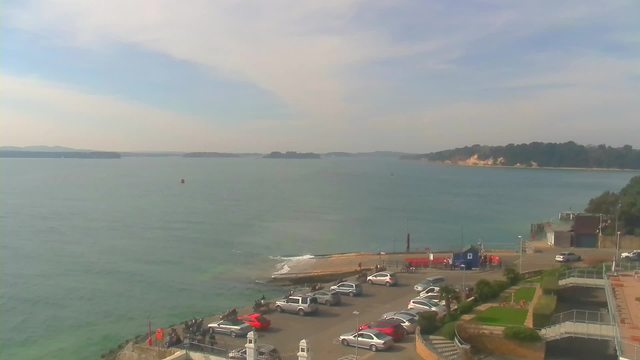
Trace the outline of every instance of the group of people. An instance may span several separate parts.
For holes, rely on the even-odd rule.
[[[189,321],[185,321],[184,325],[183,326],[183,333],[186,335],[195,335],[201,332],[203,326],[204,320],[204,318],[198,320],[194,317],[193,319]]]
[[[488,267],[490,268],[494,266],[494,265],[500,268],[502,267],[502,263],[500,258],[496,256],[484,254],[480,259],[480,267],[483,268]]]
[[[235,307],[234,306],[231,310],[227,310],[227,312],[223,315],[220,316],[221,320],[236,321],[237,321],[238,317],[238,313]]]
[[[171,329],[168,335],[165,340],[165,344],[166,348],[170,348],[178,345],[182,343],[182,339],[175,328],[171,328]]]

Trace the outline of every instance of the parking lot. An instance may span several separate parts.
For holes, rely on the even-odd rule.
[[[397,287],[364,284],[364,295],[356,297],[343,296],[341,305],[329,307],[321,305],[318,314],[302,317],[295,314],[271,312],[265,316],[273,322],[271,328],[258,334],[258,342],[274,345],[279,349],[281,354],[290,354],[296,352],[299,341],[304,338],[309,341],[312,352],[324,359],[348,359],[355,358],[355,348],[342,346],[338,339],[339,335],[355,330],[357,323],[362,324],[377,320],[386,312],[406,309],[409,300],[416,296],[417,292],[413,290],[413,286],[426,276],[443,275],[449,284],[461,284],[463,275],[461,271],[424,270],[412,274],[398,273],[399,283]],[[358,358],[393,359],[418,359],[415,350],[415,335],[411,334],[397,343],[390,350],[373,353],[366,349],[358,349]],[[471,284],[482,278],[494,279],[502,276],[499,270],[484,272],[469,271],[465,275],[465,282]],[[217,336],[221,344],[240,347],[244,345],[244,339],[234,339],[224,336]],[[360,312],[356,317],[354,311]]]

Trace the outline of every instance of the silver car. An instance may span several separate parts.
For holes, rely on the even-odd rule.
[[[418,314],[422,311],[421,310],[413,309],[404,309],[406,310],[396,311],[390,312],[383,314],[382,318],[386,318],[391,317],[397,315],[404,315],[412,317],[416,319],[417,320],[419,316]]]
[[[429,299],[415,298],[410,301],[408,305],[408,309],[417,309],[423,311],[436,311],[439,316],[446,314],[446,309],[444,306]]]
[[[398,281],[396,273],[383,271],[384,272],[379,272],[374,274],[367,277],[367,282],[370,284],[375,284],[384,285],[388,286],[397,285]]]
[[[351,297],[356,296],[362,295],[363,291],[362,285],[358,283],[348,282],[343,282],[331,287],[330,290],[340,292],[338,293],[343,294],[351,296]]]
[[[241,336],[245,336],[253,330],[252,326],[243,322],[239,321],[233,321],[223,320],[212,323],[208,325],[209,330],[215,332],[229,335],[232,337]]]
[[[342,345],[347,346],[356,346],[369,349],[374,352],[381,350],[389,349],[394,343],[393,339],[389,336],[377,330],[360,330],[362,331],[343,334],[339,338]]]
[[[389,320],[397,320],[400,324],[405,329],[407,334],[415,333],[416,329],[418,325],[417,322],[417,318],[409,315],[403,314],[398,314],[390,316],[384,317],[382,319]]]
[[[301,316],[308,314],[318,312],[318,300],[316,297],[303,295],[301,296],[290,296],[284,299],[276,301],[275,307],[278,312],[289,312],[296,313]]]
[[[317,298],[319,304],[323,304],[327,306],[333,306],[337,305],[341,303],[341,297],[339,293],[335,291],[326,291],[322,290],[307,294],[307,296],[312,296]]]

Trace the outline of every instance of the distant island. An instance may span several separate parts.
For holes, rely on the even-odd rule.
[[[262,154],[250,153],[229,153],[209,152],[194,152],[190,153],[183,154],[183,157],[200,158],[232,158],[252,156],[259,156]]]
[[[401,156],[403,160],[424,160],[447,164],[484,166],[539,168],[613,169],[628,170],[640,170],[640,150],[635,150],[629,145],[617,148],[604,145],[579,145],[572,141],[564,143],[551,143],[533,142],[529,144],[511,144],[504,146],[492,146],[476,145],[425,154]]]
[[[375,151],[371,152],[359,152],[355,153],[343,152],[328,152],[322,156],[329,157],[348,157],[371,158],[393,158],[397,159],[404,156],[408,156],[415,155],[409,153],[390,151]]]
[[[311,153],[299,153],[291,151],[284,153],[276,151],[264,156],[263,158],[276,159],[321,159],[321,156],[319,154]]]
[[[0,150],[0,157],[5,158],[43,158],[58,159],[62,158],[81,159],[121,159],[121,154],[114,152],[74,152],[52,151],[49,152],[45,151],[24,151],[4,150]]]

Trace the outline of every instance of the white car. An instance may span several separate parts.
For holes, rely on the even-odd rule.
[[[419,297],[423,298],[430,294],[435,294],[439,295],[440,291],[440,287],[438,286],[431,286],[427,288],[424,291],[420,292]]]
[[[633,251],[625,252],[620,255],[622,259],[626,259],[627,258],[631,259],[640,256],[640,250],[631,250]]]
[[[446,309],[444,306],[437,303],[431,300],[418,298],[415,298],[410,301],[408,305],[408,309],[416,309],[424,311],[433,311],[437,312],[439,316],[446,314]]]
[[[416,332],[417,326],[417,319],[414,317],[410,315],[402,314],[397,314],[399,315],[394,315],[386,317],[383,317],[384,320],[395,320],[399,321],[402,326],[405,330],[407,334],[411,334]]]
[[[572,252],[563,252],[557,255],[556,254],[555,260],[559,262],[563,262],[580,261],[581,257]]]
[[[425,294],[426,293],[421,293],[418,297],[421,299],[427,299],[439,304],[444,305],[446,300],[440,299],[440,295],[439,291],[438,293],[431,292],[433,293],[429,293]]]
[[[416,319],[416,321],[419,317],[420,310],[412,309],[405,309],[405,310],[389,312],[382,315],[383,320],[384,319],[397,315],[405,315],[410,316]]]

